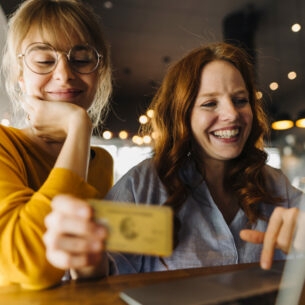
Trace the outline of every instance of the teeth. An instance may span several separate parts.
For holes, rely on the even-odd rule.
[[[218,137],[219,138],[230,138],[235,136],[239,134],[239,130],[237,129],[233,129],[235,130],[222,130],[214,132],[214,135]]]

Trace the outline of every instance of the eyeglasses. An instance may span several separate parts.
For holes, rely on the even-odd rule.
[[[65,54],[68,60],[70,67],[75,71],[81,74],[90,74],[96,70],[103,56],[93,47],[89,45],[76,45],[71,48],[68,52],[60,52],[50,45],[45,43],[33,43],[28,46],[23,54],[19,54],[18,58],[23,58],[26,65],[32,72],[39,74],[47,74],[51,72],[55,69],[59,59],[59,53]]]

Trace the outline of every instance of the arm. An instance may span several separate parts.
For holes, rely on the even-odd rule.
[[[243,230],[239,233],[241,238],[248,242],[263,244],[261,256],[261,266],[266,269],[268,269],[272,266],[273,255],[276,248],[281,250],[286,254],[289,252],[298,220],[299,214],[299,209],[302,204],[303,198],[303,193],[299,190],[292,186],[288,178],[283,174],[282,170],[266,167],[266,186],[271,193],[283,199],[279,207],[274,208],[273,212],[266,214],[269,219],[265,232],[260,232],[252,230]]]
[[[53,154],[57,155],[57,159],[53,168],[64,168],[74,172],[85,180],[87,179],[90,148],[90,142],[92,130],[92,124],[86,110],[81,107],[70,103],[59,101],[46,101],[30,96],[26,96],[23,103],[23,106],[28,114],[30,127],[32,132],[37,139],[41,139],[42,146],[50,150]]]
[[[39,289],[51,286],[60,282],[64,272],[53,266],[48,262],[45,256],[45,247],[41,238],[45,232],[44,217],[51,211],[50,204],[51,199],[59,193],[70,193],[82,197],[97,197],[99,194],[95,188],[87,184],[85,180],[87,175],[89,146],[89,140],[91,132],[91,123],[84,129],[84,124],[88,124],[86,116],[77,120],[79,113],[75,111],[70,121],[66,118],[74,128],[69,132],[52,169],[54,162],[50,153],[42,154],[42,150],[37,147],[36,143],[30,143],[22,138],[21,132],[12,135],[1,133],[0,154],[0,240],[1,248],[6,250],[0,253],[0,283],[20,283],[24,288]],[[50,109],[47,109],[51,120],[59,124],[55,132],[49,132],[53,139],[63,140],[65,133],[60,130],[60,120],[53,118]],[[36,133],[38,138],[43,134],[44,140],[48,133],[36,123],[32,123],[37,127],[33,129]],[[44,118],[44,124],[48,124],[48,120]],[[63,111],[56,110],[65,116]]]
[[[0,252],[0,283],[20,283],[24,288],[38,289],[47,287],[59,283],[64,272],[53,267],[45,258],[45,248],[42,241],[42,236],[45,231],[44,218],[51,210],[50,201],[57,193],[71,193],[78,196],[93,197],[99,196],[97,190],[88,184],[73,172],[60,168],[53,169],[49,172],[50,162],[46,162],[47,158],[36,153],[34,147],[29,147],[30,151],[23,151],[24,147],[17,143],[9,143],[3,134],[1,134],[0,155],[0,247],[5,250]]]

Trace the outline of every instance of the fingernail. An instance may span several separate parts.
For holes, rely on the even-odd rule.
[[[261,265],[260,263],[262,269],[269,269],[268,263],[265,261],[261,261]]]

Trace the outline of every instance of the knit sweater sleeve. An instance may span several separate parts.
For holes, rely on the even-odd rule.
[[[0,254],[0,285],[16,283],[27,289],[40,289],[52,286],[60,283],[64,271],[58,269],[49,264],[45,255],[45,249],[42,238],[45,231],[44,218],[51,210],[50,203],[52,198],[59,193],[68,193],[84,198],[100,197],[99,192],[76,174],[66,169],[60,168],[56,168],[50,169],[43,165],[40,167],[36,164],[44,164],[42,160],[36,160],[32,155],[26,155],[17,147],[12,145],[5,137],[1,137],[0,150],[0,245],[1,249]]]

